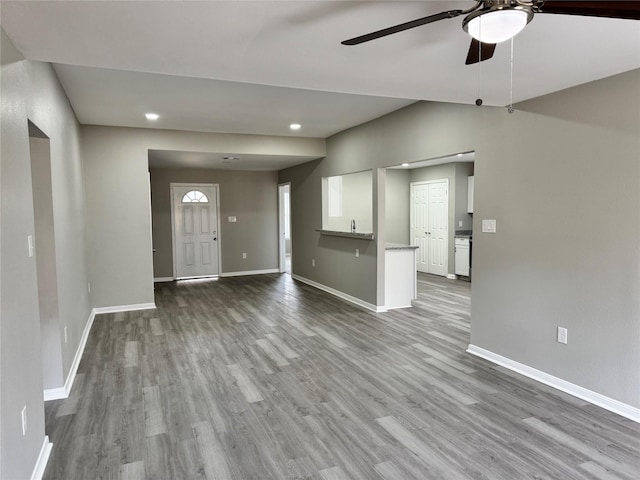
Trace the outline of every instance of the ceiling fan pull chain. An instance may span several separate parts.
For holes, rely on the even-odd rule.
[[[510,68],[510,103],[508,109],[508,113],[512,114],[515,111],[513,107],[513,75],[514,53],[514,39],[512,36],[511,41],[511,45]]]
[[[478,77],[477,94],[477,98],[475,102],[476,106],[481,106],[483,102],[481,95],[481,91],[482,69],[482,42],[478,42]],[[479,29],[481,35],[482,29],[482,21],[480,19]]]

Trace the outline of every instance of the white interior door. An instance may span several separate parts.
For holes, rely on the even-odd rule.
[[[448,274],[448,179],[429,182],[412,183],[410,187],[411,203],[410,233],[412,244],[419,247],[416,253],[416,267],[418,271],[444,276]]]
[[[191,184],[172,184],[172,206],[175,278],[185,278],[214,276],[219,274],[218,204],[218,193],[217,186],[213,185]]]
[[[428,252],[429,254],[428,241],[428,184],[421,183],[419,184],[411,184],[410,188],[411,202],[411,213],[410,217],[412,245],[418,246],[416,253],[416,267],[418,271],[428,273],[429,263]]]
[[[448,180],[428,184],[428,240],[429,252],[428,259],[429,263],[428,268],[428,273],[444,276],[447,276],[448,257]]]

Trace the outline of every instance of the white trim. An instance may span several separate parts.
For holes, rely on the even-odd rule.
[[[41,480],[44,474],[46,466],[48,462],[53,445],[49,440],[49,437],[45,435],[41,449],[35,465],[31,475],[30,480]]]
[[[200,276],[193,276],[179,277],[174,280],[178,281],[191,280],[212,279],[216,279],[220,276],[218,275],[204,275]]]
[[[219,276],[222,277],[249,276],[247,275],[259,275],[263,274],[282,273],[277,269],[267,269],[265,270],[239,271],[233,272],[225,272],[220,274]]]
[[[636,422],[640,423],[640,409],[569,382],[518,362],[471,344],[469,344],[467,352],[535,380],[581,399],[598,406]]]
[[[68,398],[74,382],[78,367],[84,351],[88,337],[96,315],[96,309],[92,309],[89,317],[84,329],[75,355],[63,387],[48,389],[44,389],[44,401],[63,399]]]
[[[93,309],[95,314],[113,313],[133,311],[142,310],[153,309],[157,308],[156,307],[155,303],[143,303],[139,304],[134,304],[114,306],[104,307],[97,307]]]
[[[371,311],[378,313],[387,312],[387,308],[383,306],[377,306],[332,288],[300,276],[292,274],[292,278],[301,282],[309,285],[336,296],[341,299]]]
[[[154,277],[153,280],[154,283],[171,282],[175,280],[173,277]]]
[[[53,400],[66,399],[69,395],[67,392],[65,387],[59,387],[57,388],[45,389],[43,393],[44,399],[45,402]],[[66,384],[68,382],[65,382],[65,386]],[[71,377],[67,377],[68,379]]]
[[[447,274],[446,278],[448,279],[455,280],[458,278],[457,275],[453,274]]]

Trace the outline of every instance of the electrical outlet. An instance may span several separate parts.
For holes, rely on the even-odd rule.
[[[245,252],[243,252],[242,257],[243,259],[247,259],[247,253]]]
[[[25,434],[26,436],[27,428],[27,408],[25,404],[21,412],[22,430],[23,437]]]
[[[568,331],[566,328],[562,327],[558,327],[557,330],[557,342],[564,344],[568,344]]]
[[[356,249],[355,252],[355,256],[358,257],[359,257],[359,249]]]
[[[463,222],[461,219],[458,223],[458,227],[462,227],[463,226]]]
[[[315,267],[315,259],[312,259],[312,267]]]
[[[67,326],[65,326],[64,329],[64,343],[67,343],[68,339],[67,332]]]

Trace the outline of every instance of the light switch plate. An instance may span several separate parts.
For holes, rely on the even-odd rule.
[[[229,216],[228,218],[228,222],[230,223],[234,223],[238,221],[237,220],[236,216]]]
[[[558,327],[557,330],[557,342],[564,344],[568,344],[568,332],[567,328],[562,327]]]
[[[34,240],[33,235],[28,235],[27,239],[28,241],[28,257],[30,258],[34,256],[35,248]]]
[[[482,232],[485,233],[496,233],[496,220],[494,219],[483,219],[482,222]]]

